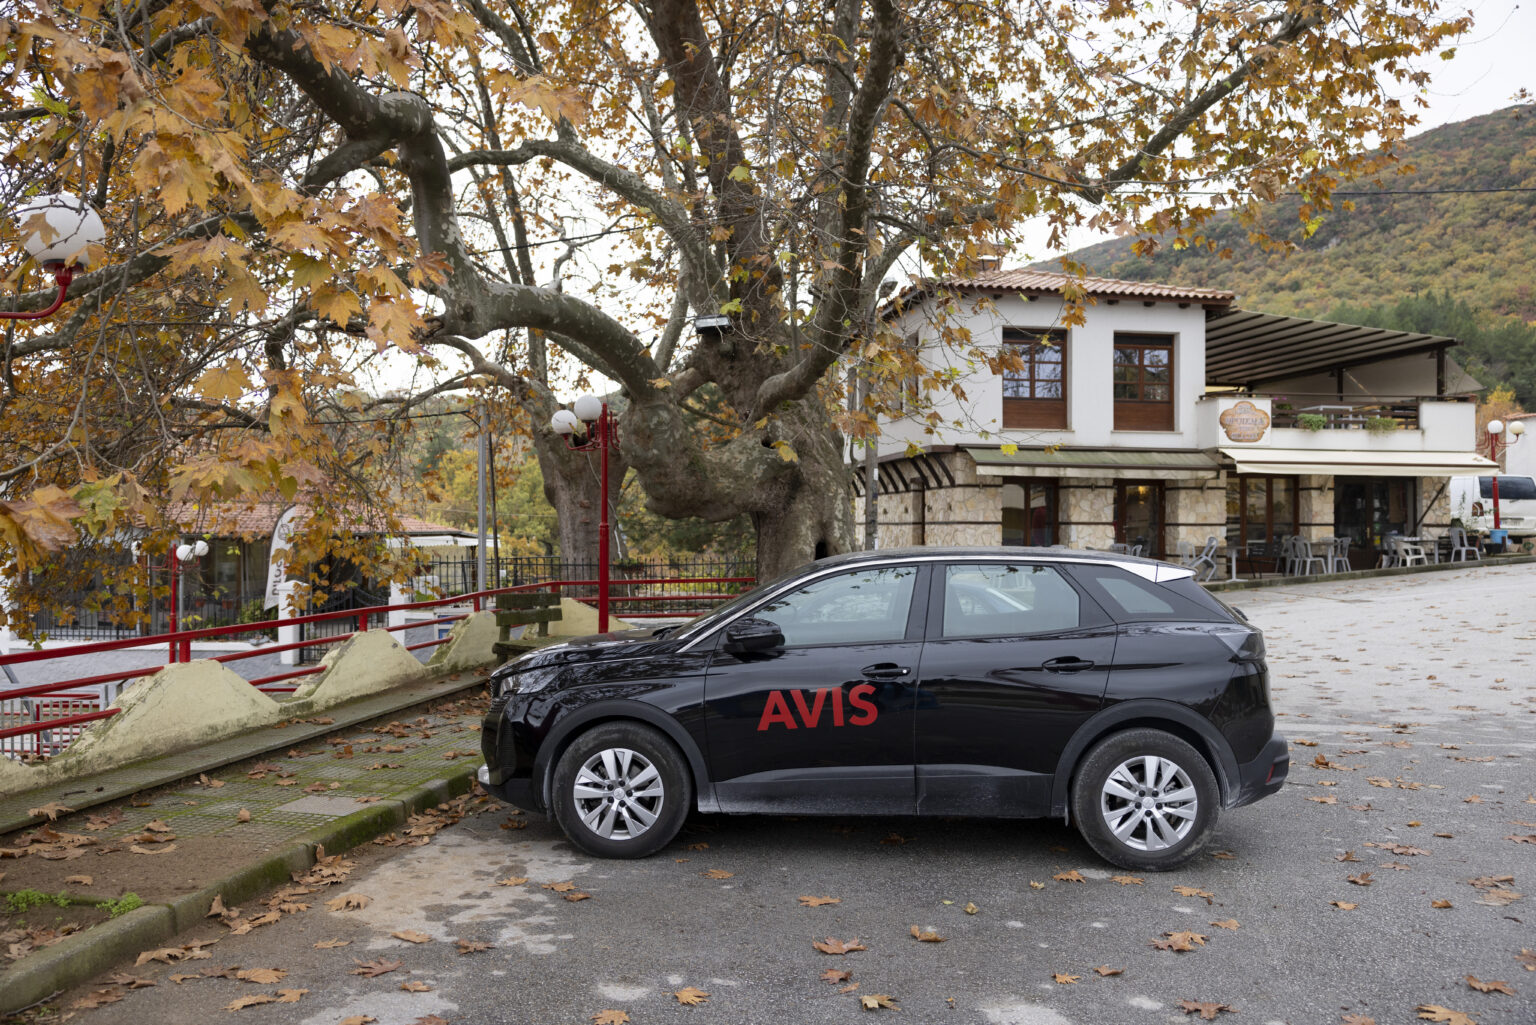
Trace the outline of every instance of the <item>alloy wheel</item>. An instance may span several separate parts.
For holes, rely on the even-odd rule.
[[[646,832],[659,818],[665,798],[665,787],[656,766],[641,754],[629,748],[605,748],[587,758],[576,773],[571,792],[576,812],[582,823],[595,835],[609,840],[631,840]]]
[[[1139,851],[1159,851],[1174,846],[1186,838],[1194,827],[1199,805],[1197,791],[1186,770],[1170,759],[1153,755],[1142,755],[1125,760],[1109,773],[1101,788],[1100,810],[1111,834],[1122,844]]]

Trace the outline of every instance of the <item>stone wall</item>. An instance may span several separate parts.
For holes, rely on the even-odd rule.
[[[1334,536],[1336,532],[1335,525],[1335,499],[1332,476],[1307,475],[1299,478],[1299,488],[1297,514],[1298,533],[1303,537],[1313,539]]]
[[[1225,543],[1227,517],[1225,480],[1215,479],[1200,481],[1169,481],[1166,486],[1166,508],[1167,526],[1165,543],[1170,556],[1176,552],[1179,540],[1189,542],[1197,552],[1202,548],[1210,537],[1215,537],[1219,543]]]

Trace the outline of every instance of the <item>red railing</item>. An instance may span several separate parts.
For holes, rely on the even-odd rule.
[[[503,587],[426,601],[347,610],[245,624],[228,625],[0,655],[0,667],[163,645],[167,646],[170,664],[187,660],[190,642],[354,618],[357,630],[347,633],[260,646],[210,657],[209,661],[224,663],[342,642],[367,629],[370,619],[394,613],[468,604],[478,613],[494,595],[538,591],[583,590],[596,587],[596,580],[557,580]],[[147,676],[165,668],[165,664],[0,690],[0,757],[22,755],[51,756],[66,748],[89,723],[116,715],[119,709],[104,706],[98,693],[80,693],[79,688],[121,683]],[[617,605],[691,601],[705,607],[735,596],[717,590],[700,594],[612,595],[610,600]],[[322,671],[321,666],[309,666],[248,680],[251,685],[271,694],[292,693],[298,688],[288,682]],[[665,578],[615,581],[623,590],[639,586],[752,584],[754,577],[725,578]],[[464,618],[468,613],[460,612],[386,627],[391,632],[448,624]],[[623,618],[675,617],[692,611],[634,611],[615,613]],[[416,651],[446,643],[445,637],[407,645],[407,650]],[[596,601],[596,597],[583,595],[579,600]]]

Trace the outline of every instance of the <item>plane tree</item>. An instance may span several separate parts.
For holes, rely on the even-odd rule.
[[[968,274],[1043,224],[1052,250],[1079,224],[1198,246],[1215,210],[1249,211],[1285,192],[1299,193],[1308,222],[1331,211],[1341,181],[1394,171],[1394,147],[1416,118],[1399,99],[1427,81],[1420,61],[1450,45],[1468,23],[1431,0],[1170,0],[1154,4],[857,0],[828,2],[514,0],[18,0],[0,22],[0,117],[7,129],[0,183],[9,206],[24,192],[71,187],[101,204],[111,235],[104,259],[76,281],[63,316],[7,335],[0,430],[30,446],[0,465],[0,537],[23,558],[58,525],[83,520],[99,531],[143,513],[161,495],[216,497],[316,484],[387,449],[386,411],[356,390],[357,372],[378,351],[401,349],[440,376],[426,392],[495,388],[524,410],[555,490],[590,477],[581,460],[562,460],[542,425],[555,404],[557,360],[571,357],[616,383],[624,452],[654,511],[668,516],[751,517],[763,575],[853,545],[845,441],[870,434],[889,386],[847,400],[844,371],[905,382],[920,368],[878,314],[885,283],[908,269]],[[604,247],[562,270],[555,239],[585,231]],[[52,295],[12,275],[19,309],[41,309]],[[946,340],[995,368],[1005,362],[941,323]],[[699,315],[725,315],[724,329],[695,330]],[[928,373],[917,390],[959,385]]]

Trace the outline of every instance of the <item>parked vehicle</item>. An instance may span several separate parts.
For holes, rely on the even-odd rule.
[[[1536,481],[1531,476],[1514,474],[1498,474],[1500,526],[1513,538],[1536,537]],[[1493,500],[1493,475],[1451,477],[1448,488],[1452,516],[1461,520],[1466,529],[1486,532],[1494,529]]]
[[[1059,816],[1075,823],[1093,849],[1114,865],[1143,870],[1169,869],[1191,858],[1210,837],[1220,811],[1253,802],[1281,788],[1289,766],[1286,742],[1275,732],[1262,633],[1199,586],[1185,568],[1141,558],[1064,549],[916,548],[851,554],[814,562],[680,627],[585,637],[533,652],[493,673],[494,698],[483,727],[481,783],[504,801],[552,815],[577,847],[598,856],[643,857],[667,845],[690,813],[962,815],[1014,818]]]

